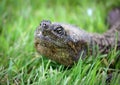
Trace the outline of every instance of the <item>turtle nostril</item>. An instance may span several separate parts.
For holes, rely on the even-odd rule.
[[[49,24],[48,24],[44,22],[45,23],[41,23],[40,25],[44,30],[49,28]]]
[[[48,29],[51,23],[50,21],[44,20],[40,23],[40,26],[44,29]]]
[[[43,23],[43,26],[46,30],[48,27],[49,26],[45,23]]]
[[[40,25],[41,27],[41,22]]]

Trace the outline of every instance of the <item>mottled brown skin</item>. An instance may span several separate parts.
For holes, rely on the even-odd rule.
[[[75,27],[67,24],[56,23],[52,23],[49,21],[42,21],[40,26],[37,29],[35,33],[35,46],[37,50],[40,54],[45,55],[45,56],[50,58],[51,59],[56,61],[67,66],[71,65],[76,61],[78,60],[80,55],[82,52],[82,51],[86,52],[87,51],[86,47],[87,49],[87,43],[90,44],[90,40],[91,40],[88,33],[86,33],[86,32]],[[83,55],[86,54],[85,52]],[[71,28],[73,29],[70,29]]]
[[[112,28],[103,34],[95,34],[89,33],[79,28],[69,24],[57,23],[52,23],[52,22],[47,20],[43,20],[37,28],[35,32],[35,47],[38,52],[43,55],[53,60],[66,66],[70,66],[72,65],[80,59],[78,58],[83,58],[90,55],[95,54],[97,53],[96,48],[94,47],[98,46],[99,47],[98,51],[102,53],[108,53],[111,48],[117,46],[118,49],[120,49],[120,23],[119,21],[115,23],[110,27]],[[96,52],[92,52],[95,50]]]

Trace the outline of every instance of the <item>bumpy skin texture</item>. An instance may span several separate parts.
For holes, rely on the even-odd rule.
[[[95,54],[98,52],[93,52],[97,49],[94,47],[98,46],[99,48],[98,50],[102,53],[108,53],[111,48],[117,46],[118,49],[120,49],[120,22],[118,21],[112,25],[111,24],[111,29],[106,32],[105,33],[101,35],[96,33],[97,34],[92,34],[85,31],[77,27],[73,26],[69,24],[57,23],[52,23],[52,22],[47,20],[43,20],[37,28],[35,32],[35,47],[38,52],[43,55],[66,66],[70,66],[74,64],[74,62],[77,62],[81,56],[82,60],[85,56]]]

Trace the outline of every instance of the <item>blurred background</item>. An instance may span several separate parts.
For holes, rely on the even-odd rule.
[[[76,25],[82,29],[83,29],[89,32],[97,32],[102,33],[107,30],[108,26],[106,23],[106,19],[108,11],[111,9],[115,7],[119,7],[120,5],[120,0],[1,0],[0,3],[0,81],[2,77],[6,77],[9,79],[16,76],[19,71],[24,67],[30,70],[33,66],[39,66],[42,61],[36,54],[36,50],[34,48],[34,32],[36,28],[42,20],[50,20],[54,22],[59,22],[68,23]]]

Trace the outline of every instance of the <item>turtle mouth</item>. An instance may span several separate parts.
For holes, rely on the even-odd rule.
[[[61,42],[54,38],[48,35],[42,35],[44,34],[40,31],[39,33],[35,33],[35,45],[39,45],[38,44],[44,47],[54,47],[65,48],[66,46],[64,42]]]

